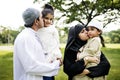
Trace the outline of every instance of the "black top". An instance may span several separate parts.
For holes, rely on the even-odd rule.
[[[82,72],[85,68],[84,64],[84,60],[83,59],[77,62],[75,62],[76,58],[76,55],[74,51],[69,50],[68,53],[70,54],[65,54],[64,57],[64,66],[63,67],[64,71],[68,76],[69,80],[72,80],[72,77],[78,74],[82,73]],[[91,78],[107,75],[108,73],[110,68],[110,64],[103,53],[102,52],[100,59],[100,63],[96,66],[95,66],[87,69],[92,73],[90,73],[86,76],[92,77]]]
[[[83,59],[76,62],[75,62],[77,54],[75,51],[69,50],[66,52],[66,54],[64,54],[63,67],[64,72],[68,75],[69,79],[70,80],[72,80],[72,77],[78,74],[82,73],[85,68],[84,64],[84,60]],[[67,53],[68,53],[69,54],[67,54]]]
[[[100,62],[97,66],[89,68],[88,69],[91,73],[86,76],[92,77],[90,78],[97,77],[107,75],[108,75],[110,68],[110,63],[109,62],[103,53],[102,53],[100,57]]]

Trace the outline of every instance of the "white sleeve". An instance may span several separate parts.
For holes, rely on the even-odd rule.
[[[46,62],[44,52],[43,52],[41,44],[34,39],[29,39],[27,40],[21,40],[24,42],[17,43],[18,45],[17,44],[16,49],[18,53],[17,52],[17,57],[18,57],[25,70],[28,74],[36,75],[47,76],[53,76],[57,74],[60,67],[59,66],[59,61],[56,60],[56,61],[52,63],[48,63]]]

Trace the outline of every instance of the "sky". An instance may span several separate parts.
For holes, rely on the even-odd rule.
[[[37,3],[33,4],[33,0],[1,0],[0,3],[0,26],[11,27],[15,29],[16,27],[16,30],[19,26],[23,26],[24,24],[22,17],[22,15],[23,11],[29,7],[33,7],[39,9],[40,11],[40,4]]]
[[[0,26],[10,27],[10,28],[14,29],[18,29],[19,27],[24,25],[23,19],[22,18],[22,14],[25,9],[29,7],[33,7],[39,9],[41,12],[41,8],[39,8],[45,4],[44,2],[39,4],[37,3],[34,4],[33,1],[35,0],[1,0],[0,3]],[[120,30],[120,25],[119,27],[120,23],[119,25],[116,25],[112,23],[113,24],[111,24],[104,28],[104,31],[108,31],[115,30],[119,28]]]

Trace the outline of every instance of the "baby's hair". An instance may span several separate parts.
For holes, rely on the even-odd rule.
[[[44,8],[42,12],[42,16],[44,19],[46,15],[50,13],[51,14],[54,16],[54,10],[52,6],[48,4],[45,4]]]
[[[50,10],[54,11],[53,7],[49,4],[45,4],[44,9],[52,9]]]

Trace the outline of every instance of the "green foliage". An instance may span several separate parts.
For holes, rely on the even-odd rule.
[[[44,1],[47,2],[52,5],[57,12],[58,13],[54,15],[60,15],[58,14],[59,12],[61,16],[57,17],[54,18],[58,20],[61,19],[62,17],[66,18],[64,22],[63,20],[63,24],[66,23],[70,23],[74,21],[78,21],[80,23],[85,25],[86,27],[88,23],[93,19],[99,16],[101,17],[96,19],[98,19],[98,20],[102,22],[103,20],[104,26],[104,27],[108,24],[112,22],[118,22],[120,17],[120,0],[47,0],[49,1],[43,0],[34,0],[34,2],[37,2],[41,4],[40,2]],[[66,28],[59,29],[60,39],[61,42],[64,43],[66,42],[67,35],[68,33],[68,29],[71,25],[69,26],[64,27]],[[113,40],[115,44],[116,43],[119,41],[120,41],[115,35],[115,38],[113,38],[109,37],[105,38],[105,42],[110,43],[108,42],[113,42]],[[63,32],[64,34],[64,35],[62,34]],[[58,22],[60,21],[56,21]]]
[[[106,42],[109,43],[120,43],[120,29],[116,30],[104,33],[103,35]]]
[[[2,26],[0,26],[1,31],[0,34],[0,44],[5,43],[13,43],[15,39],[19,32],[19,31],[12,30]]]
[[[111,22],[114,21],[118,20],[116,19],[119,18],[120,14],[120,6],[119,8],[120,4],[119,5],[120,1],[120,0],[50,0],[48,2],[56,9],[58,10],[62,13],[62,17],[65,17],[63,16],[67,17],[66,22],[67,23],[69,23],[75,21],[75,20],[81,23],[81,24],[85,24],[86,25],[94,18],[103,14],[106,14],[106,16],[103,16],[106,18],[102,21],[106,21],[105,24],[106,25]],[[44,0],[34,0],[34,2],[41,1],[46,1]],[[87,22],[88,23],[84,23],[85,19]],[[118,12],[113,12],[116,10]],[[108,15],[109,13],[109,17]],[[60,16],[59,18],[61,18]],[[113,17],[110,17],[111,16]]]
[[[68,34],[68,28],[66,27],[62,28],[57,28],[60,30],[58,30],[60,38],[60,42],[62,43],[66,43],[67,38]]]

